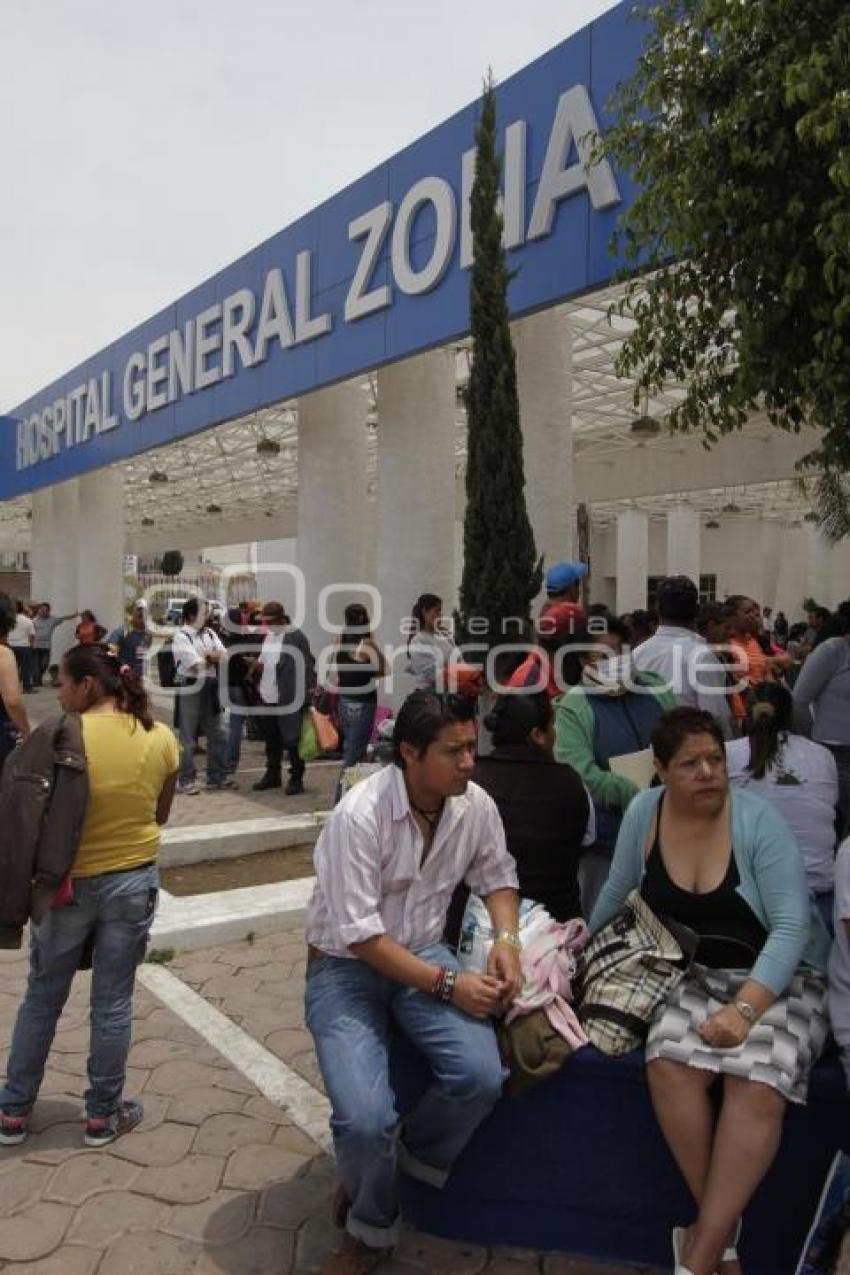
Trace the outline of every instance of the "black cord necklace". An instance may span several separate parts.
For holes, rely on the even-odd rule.
[[[410,805],[413,810],[423,818],[432,830],[435,828],[442,814],[446,802],[442,801],[439,807],[433,811],[428,811],[419,807],[410,798]]]

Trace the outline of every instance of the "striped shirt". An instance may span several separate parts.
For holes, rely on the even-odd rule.
[[[317,842],[314,857],[317,881],[306,915],[306,940],[327,954],[353,958],[348,946],[385,934],[414,953],[440,940],[453,890],[463,880],[482,897],[504,888],[518,889],[516,866],[506,847],[504,829],[494,801],[477,784],[470,782],[464,795],[447,798],[428,856],[422,864],[424,838],[412,815],[402,770],[393,763],[351,789],[331,814]]]

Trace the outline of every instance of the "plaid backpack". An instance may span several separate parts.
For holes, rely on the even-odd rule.
[[[686,926],[662,922],[646,904],[638,890],[632,890],[621,911],[594,934],[585,950],[578,991],[578,1016],[592,1044],[607,1055],[619,1055],[635,1049],[645,1040],[652,1017],[678,985],[694,957],[699,937]]]

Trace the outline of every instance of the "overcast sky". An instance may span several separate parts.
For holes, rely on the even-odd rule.
[[[0,164],[0,411],[9,409],[161,307],[421,135],[475,97],[488,64],[502,80],[606,10],[613,0],[355,0],[66,0],[0,0]]]

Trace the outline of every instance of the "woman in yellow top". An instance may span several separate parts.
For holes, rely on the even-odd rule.
[[[169,728],[153,721],[144,687],[138,677],[101,646],[87,645],[68,650],[60,669],[60,701],[65,711],[80,713],[88,769],[89,803],[71,874],[72,900],[53,908],[32,932],[30,978],[13,1033],[5,1086],[0,1092],[0,1145],[15,1145],[26,1138],[30,1111],[37,1097],[56,1026],[83,954],[93,945],[89,1087],[86,1093],[86,1146],[103,1146],[137,1125],[143,1116],[141,1103],[123,1098],[136,968],[143,956],[155,911],[158,889],[157,856],[161,825],[166,822],[173,800],[180,748]]]

